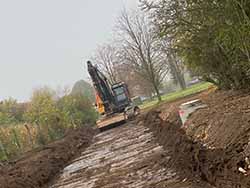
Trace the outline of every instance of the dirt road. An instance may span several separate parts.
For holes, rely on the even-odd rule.
[[[174,170],[166,168],[164,164],[170,159],[167,153],[156,141],[149,129],[141,125],[132,123],[99,134],[95,137],[92,145],[78,158],[73,161],[72,164],[66,167],[61,175],[50,188],[102,188],[124,188],[152,188],[169,187],[188,188],[203,187],[199,184],[195,185],[186,179],[181,179]]]

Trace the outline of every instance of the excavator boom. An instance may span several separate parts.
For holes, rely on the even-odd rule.
[[[89,60],[87,63],[88,67],[88,71],[91,77],[95,90],[97,96],[96,97],[96,98],[100,98],[103,104],[105,112],[107,113],[111,113],[112,112],[112,108],[115,104],[113,93],[109,85],[108,80],[98,69],[97,67],[93,66],[91,62]]]

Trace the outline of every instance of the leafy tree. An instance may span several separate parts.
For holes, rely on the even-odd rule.
[[[0,107],[0,124],[13,124],[24,121],[23,120],[23,115],[25,111],[25,106],[21,104],[18,104],[16,99],[10,98],[1,102]]]
[[[60,137],[63,135],[65,128],[65,123],[63,120],[61,112],[59,110],[56,105],[55,96],[55,92],[52,90],[46,87],[35,90],[33,93],[30,104],[29,103],[28,109],[25,115],[27,121],[37,125],[38,129],[38,140],[39,144],[44,144],[49,141]]]
[[[95,122],[97,118],[97,114],[94,109],[92,105],[89,100],[85,96],[78,94],[76,95],[68,95],[63,97],[58,101],[57,105],[59,109],[64,115],[65,119],[67,122],[67,123],[72,125],[75,127],[77,127],[82,126],[86,124],[89,125],[93,125]]]
[[[229,89],[242,89],[250,87],[250,20],[250,2],[247,0],[229,0],[221,1],[217,0],[211,1],[183,0],[170,1],[172,0],[148,1],[144,0],[142,4],[144,9],[152,10],[153,19],[159,35],[171,41],[171,47],[178,52],[179,57],[183,59],[186,65],[192,69],[197,74],[202,76],[206,80],[214,83],[222,88]]]
[[[28,107],[28,110],[26,114],[26,119],[33,123],[37,123],[41,125],[45,125],[50,123],[54,121],[55,115],[58,111],[56,107],[56,104],[54,98],[55,96],[54,91],[46,87],[43,88],[39,89],[38,89],[34,91],[32,96],[31,101]]]

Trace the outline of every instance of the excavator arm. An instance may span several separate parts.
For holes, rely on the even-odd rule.
[[[113,93],[110,87],[110,85],[107,78],[99,71],[97,67],[93,66],[91,62],[89,60],[87,63],[89,75],[90,75],[94,86],[95,90],[97,96],[95,97],[98,98],[99,97],[103,104],[105,113],[107,114],[112,113],[112,112],[115,107],[115,98]]]

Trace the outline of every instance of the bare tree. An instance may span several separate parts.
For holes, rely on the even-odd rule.
[[[178,59],[176,54],[171,54],[169,57],[169,63],[170,71],[172,75],[175,82],[176,83],[178,83],[181,88],[182,90],[183,88],[183,90],[187,88],[185,79],[184,74],[185,69],[184,65],[181,61],[181,60]]]
[[[103,45],[98,47],[95,54],[92,58],[92,59],[99,67],[108,78],[112,84],[116,83],[118,81],[117,76],[115,69],[115,67],[118,62],[117,48],[113,45],[115,44],[105,44]]]
[[[160,87],[169,70],[167,62],[166,54],[159,50],[159,39],[153,29],[152,25],[146,15],[142,13],[138,13],[130,14],[125,10],[121,15],[118,20],[118,25],[117,25],[121,47],[121,59],[136,72],[142,77],[146,80],[151,83],[154,89],[159,101],[161,101]]]
[[[129,66],[126,65],[126,63],[120,63],[116,68],[119,80],[126,83],[128,86],[131,96],[139,96],[137,95],[151,97],[154,91],[154,89],[151,83],[146,80],[142,77]]]
[[[158,33],[159,40],[161,40],[161,48],[166,55],[167,55],[169,68],[170,68],[170,72],[173,77],[175,83],[179,85],[182,89],[186,89],[186,84],[184,76],[186,69],[183,62],[177,54],[177,49],[172,47],[174,46],[173,45],[175,38],[167,35],[162,35],[162,29],[159,25],[163,24],[161,23],[163,22],[159,23],[159,19],[154,15],[156,14],[156,10],[162,10],[162,1],[142,0],[140,0],[140,6],[142,10],[148,12],[146,13],[150,15],[150,17],[153,22],[155,32]],[[164,17],[166,12],[162,12],[162,16]],[[168,18],[163,21],[167,22]],[[162,20],[163,20],[163,18],[159,18]],[[166,1],[163,2],[166,3]]]
[[[162,37],[160,38],[161,42],[161,48],[160,48],[166,55],[168,60],[168,64],[170,69],[170,72],[173,77],[174,81],[179,84],[179,85],[182,89],[186,89],[186,84],[184,76],[185,70],[186,70],[185,67],[184,63],[181,61],[180,57],[178,57],[176,49],[172,48],[171,41],[166,37]]]
[[[121,62],[122,59],[121,54],[115,42],[111,44],[104,44],[98,48],[95,54],[92,58],[92,59],[109,80],[111,84],[113,84],[119,82],[124,82],[128,85],[131,96],[135,96],[140,95],[151,97],[154,90],[152,84],[143,78],[136,72],[135,72],[131,66],[127,66],[123,58],[123,62]]]

